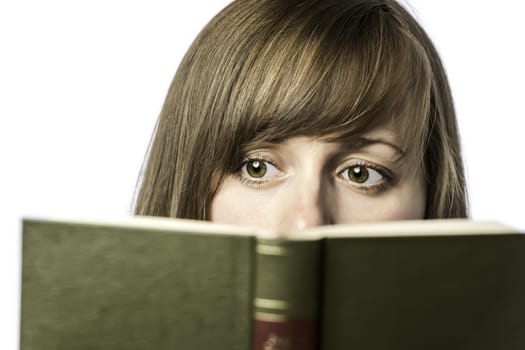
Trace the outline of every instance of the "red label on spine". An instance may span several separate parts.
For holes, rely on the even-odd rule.
[[[281,322],[275,322],[259,320],[254,320],[254,337],[253,350],[315,350],[317,346],[316,322],[312,320],[285,320]]]

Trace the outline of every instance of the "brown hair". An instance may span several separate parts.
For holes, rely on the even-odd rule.
[[[398,134],[397,138],[414,167],[422,168],[427,184],[426,218],[466,217],[467,211],[465,183],[455,113],[446,75],[438,55],[429,38],[409,13],[394,0],[236,0],[220,12],[200,33],[185,56],[172,83],[159,118],[149,151],[135,207],[135,214],[200,219],[207,219],[207,211],[215,189],[213,180],[238,170],[244,145],[257,140],[279,141],[295,135],[332,135],[334,140],[344,141],[386,121],[393,123]]]

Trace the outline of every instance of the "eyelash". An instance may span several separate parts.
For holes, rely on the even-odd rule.
[[[337,176],[343,181],[354,189],[361,192],[368,193],[377,193],[387,190],[394,182],[394,178],[391,172],[387,169],[376,164],[361,160],[359,160],[345,167],[344,169],[337,172]],[[342,174],[351,168],[360,166],[377,171],[382,177],[381,181],[379,183],[368,185],[358,184],[352,181],[343,178]],[[243,173],[243,169],[248,163],[257,161],[265,163],[279,169],[273,162],[261,156],[252,156],[254,157],[245,158],[242,162],[240,166],[234,174],[237,179],[242,183],[253,188],[259,188],[263,185],[269,183],[272,179],[257,179],[251,178],[244,174]]]
[[[244,166],[251,162],[255,162],[257,161],[269,164],[275,168],[279,169],[274,163],[263,157],[259,156],[255,156],[251,157],[245,158],[242,162],[240,166],[234,174],[238,179],[242,183],[250,187],[255,188],[259,188],[271,180],[263,179],[256,180],[248,177],[243,174],[243,170]]]
[[[379,193],[384,191],[390,187],[394,183],[394,178],[391,172],[385,168],[373,163],[361,160],[358,160],[353,163],[348,165],[343,169],[338,172],[337,175],[343,181],[356,190],[366,193]],[[349,180],[343,179],[342,174],[349,169],[360,166],[361,166],[378,172],[383,178],[377,183],[369,185],[359,184]]]

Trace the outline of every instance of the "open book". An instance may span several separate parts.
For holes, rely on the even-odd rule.
[[[460,220],[436,220],[360,225],[322,227],[292,235],[280,235],[254,229],[175,219],[130,218],[121,221],[24,220],[21,325],[21,350],[92,349],[188,349],[290,350],[323,349],[525,349],[525,236],[501,225]]]

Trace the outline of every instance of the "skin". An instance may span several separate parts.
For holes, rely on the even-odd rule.
[[[426,196],[424,182],[420,173],[411,171],[406,163],[394,161],[402,155],[402,151],[396,146],[393,132],[388,127],[380,127],[361,136],[370,142],[360,148],[329,141],[325,138],[305,137],[292,137],[279,144],[266,143],[253,146],[245,151],[244,159],[238,172],[227,176],[217,191],[211,203],[211,221],[264,228],[279,232],[294,232],[321,225],[361,223],[383,221],[424,219]]]

